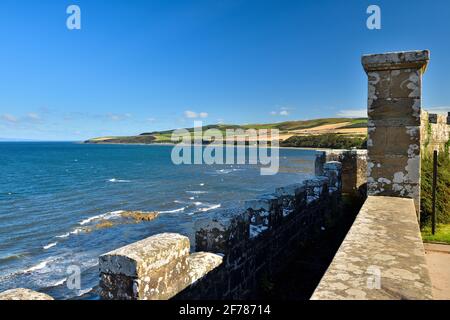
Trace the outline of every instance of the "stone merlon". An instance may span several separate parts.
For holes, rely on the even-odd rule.
[[[144,300],[163,300],[171,298],[191,285],[217,267],[222,263],[222,257],[211,253],[198,252],[190,255],[190,240],[186,237],[172,232],[156,235],[100,256],[99,260],[101,297],[105,299]]]
[[[380,71],[387,70],[410,69],[420,69],[424,72],[427,66],[428,62],[430,58],[430,50],[421,50],[419,51],[395,52],[390,53],[376,54],[364,55],[362,58],[362,63],[364,68],[366,72]]]
[[[157,235],[134,243],[100,256],[100,272],[120,274],[132,277],[138,277],[141,273],[151,269],[158,269],[165,265],[171,261],[180,258],[189,254],[190,248],[190,243],[187,237],[177,234],[171,234],[167,233]]]

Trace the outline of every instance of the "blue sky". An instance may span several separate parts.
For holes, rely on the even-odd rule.
[[[194,118],[201,119],[206,123],[256,123],[361,114],[366,107],[367,79],[360,63],[360,55],[367,53],[419,49],[431,49],[431,62],[424,79],[424,107],[445,111],[450,105],[450,4],[449,0],[371,1],[349,0],[344,1],[184,0],[141,1],[135,0],[28,0],[1,0],[0,8],[0,139],[80,140],[96,136],[135,134],[148,131],[192,126]],[[366,8],[372,4],[380,5],[382,12],[382,30],[366,29]],[[69,31],[66,27],[66,8],[72,4],[80,5],[82,29]]]

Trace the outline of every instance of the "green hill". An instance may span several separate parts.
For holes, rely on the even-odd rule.
[[[364,143],[366,136],[367,118],[323,118],[319,119],[281,122],[277,123],[253,124],[240,125],[224,124],[207,125],[203,127],[203,131],[210,129],[217,129],[224,133],[228,129],[278,129],[280,132],[280,139],[281,145],[295,147],[342,147],[361,147]],[[90,143],[105,144],[110,143],[129,144],[133,143],[138,144],[171,143],[172,130],[165,131],[156,131],[143,133],[135,136],[131,136],[123,137],[119,136],[101,137],[89,139],[85,142]],[[189,132],[193,132],[195,128],[186,128]]]

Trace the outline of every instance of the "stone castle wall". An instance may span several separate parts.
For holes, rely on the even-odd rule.
[[[218,211],[197,222],[196,229],[196,253],[189,254],[189,240],[185,237],[175,234],[165,234],[152,237],[108,253],[99,258],[101,278],[100,285],[102,299],[152,300],[173,299],[245,299],[254,297],[264,278],[277,273],[287,265],[298,249],[309,243],[330,225],[338,220],[338,210],[340,206],[342,181],[341,176],[342,171],[341,164],[337,162],[328,162],[323,165],[323,175],[305,181],[301,183],[277,189],[275,193],[261,196],[256,199],[247,201],[243,207]]]
[[[421,146],[421,150],[424,155],[432,153],[435,149],[441,152],[444,152],[450,148],[450,111],[448,115],[438,114],[432,114],[422,110],[421,123],[421,134],[423,142]]]
[[[274,194],[265,195],[251,201],[247,201],[244,208],[236,210],[227,210],[217,213],[212,217],[199,222],[197,227],[196,250],[214,252],[223,255],[224,259],[222,265],[176,297],[178,299],[247,299],[255,298],[255,294],[259,291],[264,280],[276,274],[286,267],[301,247],[310,244],[312,240],[325,230],[338,219],[338,209],[340,205],[341,193],[341,165],[337,162],[329,162],[324,165],[324,176],[308,180],[298,184],[277,189]]]
[[[365,198],[367,194],[367,150],[329,150],[324,152],[326,161],[339,161],[342,165],[342,191],[343,193],[357,196]]]

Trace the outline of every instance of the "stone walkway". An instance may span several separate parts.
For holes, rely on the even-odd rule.
[[[433,244],[429,243],[424,243],[425,250],[426,254],[426,258],[429,269],[429,271],[433,286],[433,293],[434,299],[439,300],[450,300],[450,245]]]
[[[323,278],[312,296],[311,300],[428,300],[433,298],[432,289],[432,284],[427,267],[424,249],[418,225],[414,200],[405,198],[380,196],[368,196],[356,219]]]

